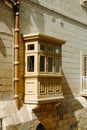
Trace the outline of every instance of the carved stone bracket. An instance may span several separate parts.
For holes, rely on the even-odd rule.
[[[80,0],[80,5],[87,8],[87,0]]]

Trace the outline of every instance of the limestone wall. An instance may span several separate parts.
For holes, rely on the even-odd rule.
[[[12,99],[13,91],[13,78],[12,80],[13,76],[13,26],[14,22],[13,17],[14,19],[11,9],[10,9],[6,6],[5,5],[1,0],[0,2],[0,98],[1,100],[5,100]]]

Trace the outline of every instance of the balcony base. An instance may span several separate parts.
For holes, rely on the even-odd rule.
[[[34,99],[27,99],[29,98],[25,97],[25,103],[28,104],[41,104],[51,102],[60,101],[61,102],[64,98],[64,96],[60,96],[58,97],[52,97],[46,98]]]
[[[82,93],[79,94],[87,100],[87,92],[84,92]]]

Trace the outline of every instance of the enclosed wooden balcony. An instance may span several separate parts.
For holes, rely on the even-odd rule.
[[[65,42],[65,41],[59,39],[44,35],[40,34],[33,34],[31,35],[23,35],[24,42],[25,46],[25,73],[24,77],[25,81],[25,95],[24,100],[25,98],[25,103],[37,103],[35,104],[41,103],[54,101],[58,100],[62,100],[64,98],[63,96],[61,83],[62,77],[62,71],[61,73],[62,67],[62,44],[66,43]]]

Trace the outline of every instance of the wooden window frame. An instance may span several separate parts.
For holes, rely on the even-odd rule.
[[[84,64],[85,66],[84,62],[84,58],[87,57],[87,53],[83,51],[80,51],[80,95],[84,97],[87,97],[87,77],[84,71]]]
[[[54,74],[58,75],[61,74],[62,62],[62,55],[61,57],[62,51],[62,46],[60,45],[54,45],[47,43],[39,43],[39,70],[40,70],[40,55],[44,55],[46,58],[46,65],[45,63],[46,67],[45,65],[46,71],[43,72],[39,71],[40,74],[41,73]],[[52,72],[48,72],[48,57],[52,57],[53,58],[52,69],[53,71]],[[56,72],[56,58],[60,59],[60,61],[59,72]],[[48,52],[48,47],[51,46],[53,47],[53,52],[51,53],[52,52]],[[40,50],[40,46],[41,44],[45,45],[45,50]],[[60,53],[58,54],[55,52],[56,48],[60,48]]]

